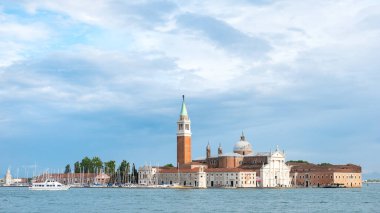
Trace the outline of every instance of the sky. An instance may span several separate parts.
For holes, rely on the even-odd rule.
[[[380,59],[380,3],[376,0],[353,0],[319,1],[292,0],[180,1],[66,0],[0,1],[0,177],[9,167],[14,175],[30,175],[32,166],[36,163],[38,171],[64,169],[65,165],[80,160],[85,156],[98,156],[103,160],[126,160],[140,166],[144,164],[161,165],[176,162],[176,126],[184,93],[192,126],[192,158],[205,156],[205,146],[210,143],[213,155],[217,153],[217,148],[220,143],[225,153],[231,152],[242,131],[256,152],[272,151],[277,145],[286,152],[286,160],[305,160],[315,163],[327,162],[337,164],[353,163],[362,166],[364,177],[380,177]]]

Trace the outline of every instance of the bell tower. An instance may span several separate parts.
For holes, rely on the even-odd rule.
[[[182,167],[183,165],[188,164],[192,162],[191,153],[191,123],[188,115],[187,110],[185,103],[184,95],[182,96],[183,100],[179,119],[177,122],[177,162],[178,166]]]
[[[206,157],[207,159],[211,157],[211,148],[209,142],[206,148]]]
[[[223,153],[221,144],[219,144],[218,151],[218,156],[222,155]]]

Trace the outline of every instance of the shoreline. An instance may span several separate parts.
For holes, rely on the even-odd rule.
[[[246,189],[255,189],[259,190],[266,189],[279,189],[283,190],[292,189],[329,189],[333,188],[346,189],[353,189],[364,188],[362,187],[233,187],[235,188],[229,187],[212,187],[208,188],[188,187],[152,187],[142,186],[139,186],[135,187],[69,187],[72,189],[185,189],[183,190],[192,189],[198,189],[202,190],[207,189],[223,189],[227,190]],[[0,188],[27,188],[30,186],[0,186]],[[380,184],[380,183],[372,182],[370,183],[367,184]]]

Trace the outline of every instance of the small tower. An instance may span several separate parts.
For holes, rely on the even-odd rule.
[[[210,158],[211,156],[211,148],[209,142],[206,148],[206,159]]]
[[[218,156],[222,155],[223,153],[221,144],[219,144],[218,151]]]
[[[12,183],[12,178],[11,173],[9,168],[8,167],[4,180],[5,178],[5,184],[6,186],[10,186]]]
[[[187,110],[185,103],[184,94],[183,96],[182,95],[183,99],[179,120],[177,122],[177,163],[179,166],[183,166],[184,164],[188,164],[192,162],[191,153],[191,123],[188,115]]]

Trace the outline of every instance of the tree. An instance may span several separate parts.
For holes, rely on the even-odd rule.
[[[92,160],[92,164],[91,162],[93,169],[93,171],[96,172],[100,172],[100,171],[103,167],[103,163],[99,157],[93,157]]]
[[[310,163],[308,161],[300,160],[291,160],[287,161],[287,163]]]
[[[71,169],[70,164],[67,164],[65,168],[65,172],[64,173],[66,174],[71,173]]]
[[[109,183],[114,183],[115,181],[115,168],[116,166],[115,161],[111,160],[112,161],[104,162],[105,172],[110,176]]]
[[[80,173],[81,169],[80,168],[81,166],[79,161],[77,161],[76,163],[75,161],[74,168],[74,172],[76,173]]]
[[[83,158],[80,165],[82,169],[82,172],[87,173],[93,173],[93,168],[91,159],[86,156],[86,157]]]
[[[116,166],[115,161],[111,160],[112,161],[104,162],[104,166],[107,173],[112,174],[116,173],[115,172],[115,168]]]
[[[138,172],[136,168],[135,169],[135,165],[133,162],[132,169],[132,183],[138,183]]]
[[[128,167],[130,167],[129,162],[128,162],[125,160],[123,160],[120,165],[118,169],[120,175],[121,183],[126,183],[126,180],[129,173],[130,168]]]
[[[171,164],[167,164],[163,166],[165,167],[174,167],[174,165],[170,163]]]

